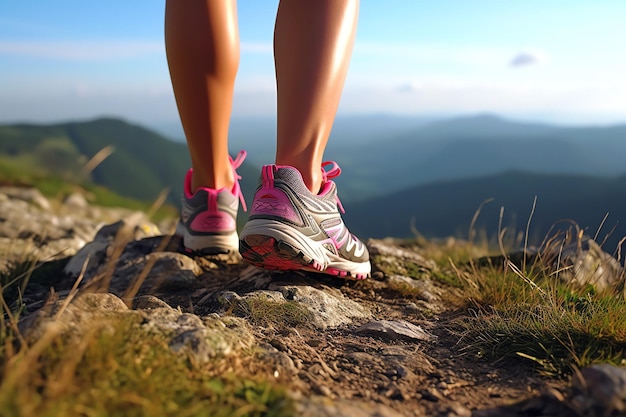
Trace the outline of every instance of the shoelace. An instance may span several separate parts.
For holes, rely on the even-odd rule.
[[[337,177],[341,174],[341,169],[337,163],[333,161],[322,162],[321,168],[322,172],[322,176],[323,182],[330,180]],[[345,214],[345,211],[341,202],[337,194],[335,194],[336,201],[339,209],[340,209],[341,213]],[[328,170],[324,169],[328,166],[332,167]]]
[[[240,187],[239,182],[242,178],[237,172],[236,169],[240,167],[247,155],[247,151],[241,149],[234,160],[229,154],[229,161],[232,167],[235,180],[233,191],[234,195],[238,197],[241,203],[243,210],[247,212],[247,209],[244,197]]]

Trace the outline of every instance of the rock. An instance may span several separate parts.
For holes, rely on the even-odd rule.
[[[436,264],[433,260],[427,259],[415,251],[408,250],[397,245],[393,239],[377,240],[379,239],[369,239],[367,243],[368,248],[372,256],[380,256],[392,258],[396,262],[400,259],[406,261],[410,261],[424,269],[426,271],[436,269]]]
[[[290,378],[297,374],[298,370],[294,362],[290,356],[284,352],[280,351],[274,347],[266,344],[262,346],[263,349],[257,354],[257,358],[262,362],[260,363],[270,364],[275,368],[274,375],[276,378],[283,376]]]
[[[132,308],[138,310],[147,310],[161,308],[171,308],[167,303],[156,297],[151,295],[143,295],[145,296],[140,296],[133,299],[132,304]]]
[[[23,260],[27,258],[42,260],[56,259],[73,254],[91,238],[95,232],[95,227],[90,231],[83,233],[83,228],[73,225],[84,223],[79,220],[73,223],[48,211],[44,211],[39,207],[28,203],[22,200],[11,199],[0,202],[0,251],[6,259]]]
[[[144,219],[142,215],[136,215],[109,225],[105,225],[99,229],[93,241],[87,244],[70,259],[63,272],[74,279],[82,275],[84,284],[90,284],[97,278],[103,281],[103,287],[115,284],[118,293],[128,287],[134,278],[139,277],[142,272],[150,268],[150,274],[144,278],[147,285],[176,285],[181,281],[187,282],[192,274],[194,278],[199,272],[199,267],[192,262],[189,258],[182,255],[168,252],[168,256],[161,253],[149,254],[155,249],[152,245],[148,251],[144,250],[147,254],[136,251],[132,252],[126,251],[128,243],[138,239],[154,236],[158,233],[158,228]],[[124,258],[133,260],[125,263]],[[163,278],[166,273],[167,277]]]
[[[98,313],[104,311],[128,311],[128,308],[122,300],[112,294],[104,293],[87,293],[81,295],[75,299],[71,305],[73,308],[80,309],[94,313]]]
[[[421,392],[422,398],[427,401],[434,402],[438,402],[445,399],[445,398],[436,388],[432,387],[424,388]]]
[[[1,276],[5,276],[7,275],[13,270],[14,266],[12,262],[6,259],[0,259],[0,278]]]
[[[321,329],[334,328],[342,325],[351,323],[353,319],[359,318],[367,318],[371,316],[371,312],[364,306],[347,298],[337,289],[324,286],[319,289],[308,286],[303,286],[281,285],[271,284],[269,287],[270,290],[280,291],[286,300],[292,300],[300,303],[312,313],[312,323],[316,328]]]
[[[76,278],[82,275],[89,277],[93,276],[97,270],[105,261],[110,242],[106,240],[95,240],[90,242],[80,249],[76,255],[71,258],[64,268],[64,273],[71,277]]]
[[[625,277],[624,270],[618,261],[611,255],[606,252],[592,239],[584,239],[579,243],[568,245],[562,250],[560,267],[562,270],[558,275],[560,279],[566,282],[575,284],[580,287],[587,285],[592,285],[599,291],[614,291],[618,288],[623,287]]]
[[[34,188],[12,187],[0,187],[0,193],[9,198],[4,201],[16,200],[20,200],[28,203],[38,207],[43,210],[50,210],[51,208],[50,202],[46,199],[40,191]]]
[[[179,353],[184,353],[188,355],[194,363],[199,364],[205,363],[214,358],[230,355],[235,350],[239,347],[230,338],[226,336],[222,330],[218,331],[205,328],[194,328],[192,329],[183,331],[178,333],[172,340],[169,345],[172,350]]]
[[[78,192],[74,192],[64,197],[63,202],[66,206],[76,208],[86,208],[89,204],[87,200],[84,195]]]
[[[117,221],[121,218],[135,216],[145,218],[144,214],[120,208],[81,207],[56,203],[52,205],[38,190],[30,188],[8,187],[0,187],[0,247],[0,252],[5,260],[14,260],[21,263],[24,259],[47,261],[73,256],[88,242],[92,241],[103,222]],[[77,262],[82,266],[83,262]]]
[[[243,301],[243,298],[236,293],[237,292],[229,291],[222,291],[218,296],[218,303],[219,301],[222,306],[225,306],[229,308],[234,307],[235,307],[236,303]]]
[[[573,379],[572,385],[573,393],[571,401],[575,408],[583,415],[600,415],[609,416],[626,414],[626,369],[608,364],[599,364],[582,369],[578,375]]]
[[[387,282],[394,287],[406,287],[414,290],[420,300],[431,302],[439,299],[440,290],[436,288],[430,281],[416,279],[400,275],[392,275],[387,278]]]
[[[105,293],[93,294],[88,293],[77,296],[71,302],[61,300],[46,306],[21,320],[18,327],[26,340],[34,341],[39,339],[49,331],[64,333],[82,334],[90,324],[94,322],[96,317],[108,317],[117,313],[128,313],[128,309],[121,299],[112,294]]]
[[[558,236],[548,242],[548,246],[540,248],[532,247],[503,256],[484,257],[477,260],[477,264],[505,264],[509,262],[515,264],[518,268],[522,268],[524,264],[530,265],[538,259],[541,264],[549,267],[553,271],[553,275],[565,284],[580,288],[590,285],[600,292],[608,292],[617,293],[623,290],[622,296],[626,299],[626,274],[625,270],[616,258],[602,249],[600,245],[593,239],[583,235],[581,230],[575,229],[562,237]]]
[[[79,295],[70,302],[60,300],[28,316],[19,323],[20,330],[27,340],[34,341],[40,339],[48,330],[80,338],[93,324],[105,318],[112,323],[127,316],[135,316],[143,328],[169,340],[168,344],[173,351],[188,355],[191,361],[201,364],[215,358],[229,355],[242,349],[249,349],[255,341],[244,320],[232,317],[222,318],[213,316],[202,319],[195,315],[178,311],[168,306],[139,310],[130,310],[121,299],[110,293],[88,293]],[[156,305],[160,304],[155,299],[143,299]]]
[[[380,337],[389,340],[422,341],[431,341],[435,339],[435,336],[428,334],[420,327],[403,320],[395,321],[382,320],[368,323],[356,329],[355,333],[363,335],[367,335],[375,337]]]
[[[287,285],[280,283],[272,283],[267,290],[255,290],[241,296],[233,291],[222,291],[217,298],[225,310],[243,317],[249,317],[251,312],[251,303],[258,300],[279,304],[290,302],[296,303],[303,308],[307,316],[306,321],[316,328],[321,329],[335,328],[342,325],[352,323],[353,319],[370,317],[372,315],[367,308],[345,297],[339,290],[323,286],[319,289],[308,286]]]
[[[384,278],[384,273],[381,271],[373,271],[371,275],[372,279],[379,281],[383,281],[385,277]]]
[[[281,292],[277,291],[258,290],[247,294],[240,298],[244,300],[259,299],[276,303],[283,303],[287,301]]]
[[[471,417],[473,412],[461,404],[457,402],[452,402],[445,408],[444,415],[447,417]]]
[[[256,301],[267,302],[271,303],[282,304],[287,302],[280,292],[263,290],[257,290],[241,296],[234,292],[230,291],[225,291],[219,294],[218,300],[226,312],[242,317],[247,318],[253,317],[253,310],[254,306],[257,305]],[[268,317],[267,320],[272,322],[272,318]]]
[[[157,291],[191,289],[199,287],[196,277],[203,272],[194,260],[182,254],[170,252],[156,252],[143,256],[138,255],[134,262],[127,262],[116,268],[109,282],[108,290],[121,294],[134,288],[138,293],[150,291]]]

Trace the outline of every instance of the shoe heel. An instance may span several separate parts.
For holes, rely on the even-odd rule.
[[[251,264],[265,269],[278,270],[307,270],[319,272],[325,267],[290,244],[282,240],[277,240],[272,237],[260,234],[251,234],[244,237],[240,242],[240,252],[244,260]]]

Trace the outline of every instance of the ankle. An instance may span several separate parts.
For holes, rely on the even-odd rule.
[[[191,184],[192,192],[194,192],[200,188],[208,188],[218,190],[223,189],[232,190],[234,186],[235,182],[232,172],[228,175],[217,175],[214,173],[208,173],[194,170],[192,175]]]
[[[320,191],[322,186],[322,177],[318,171],[316,175],[309,173],[309,175],[305,175],[300,171],[303,177],[303,180],[308,189],[316,196]]]
[[[305,185],[309,190],[312,194],[317,195],[321,189],[323,180],[320,169],[314,170],[309,169],[305,170],[301,169],[294,165],[293,168],[297,169],[301,176]]]

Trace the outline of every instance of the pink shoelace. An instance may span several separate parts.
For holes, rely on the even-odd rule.
[[[232,167],[235,180],[235,183],[232,190],[233,194],[239,198],[242,207],[245,212],[247,209],[244,197],[240,187],[239,182],[242,178],[237,172],[236,169],[240,167],[247,155],[247,151],[241,149],[234,160],[229,154],[229,161]]]
[[[337,163],[333,161],[327,161],[323,162],[321,166],[323,183],[337,177],[341,174],[341,169]],[[337,194],[335,197],[339,208],[341,212],[345,214],[345,211],[341,202]],[[331,166],[331,168],[327,170],[326,169],[327,166]]]

